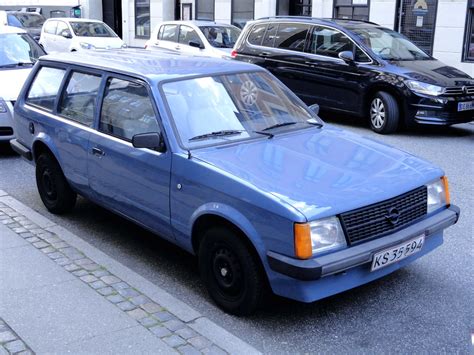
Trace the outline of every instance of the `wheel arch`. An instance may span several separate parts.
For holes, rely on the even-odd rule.
[[[36,162],[38,158],[41,154],[46,153],[50,154],[58,163],[61,166],[60,162],[58,158],[57,151],[49,144],[48,143],[46,139],[38,139],[33,142],[32,147],[33,160]]]
[[[364,102],[363,111],[365,117],[366,115],[370,119],[368,115],[370,102],[376,93],[382,91],[386,92],[392,95],[395,99],[398,105],[400,115],[401,119],[405,117],[405,104],[403,96],[404,96],[402,92],[393,86],[385,83],[378,83],[371,85],[368,89],[364,98]]]

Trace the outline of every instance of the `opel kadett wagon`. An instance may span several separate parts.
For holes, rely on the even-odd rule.
[[[253,312],[261,302],[268,286],[275,294],[303,302],[312,302],[380,278],[414,261],[442,244],[444,229],[458,221],[459,209],[450,203],[447,178],[441,169],[410,154],[325,124],[318,116],[277,79],[264,69],[247,63],[208,58],[187,57],[171,54],[142,53],[131,51],[105,52],[43,56],[36,64],[19,97],[15,109],[16,139],[11,142],[15,150],[36,166],[36,180],[40,197],[49,211],[60,214],[71,210],[79,194],[150,230],[197,256],[200,272],[212,299],[227,312],[243,315]]]

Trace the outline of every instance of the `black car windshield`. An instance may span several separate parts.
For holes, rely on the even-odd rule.
[[[317,126],[322,122],[290,91],[270,75],[264,72],[246,72],[241,73],[212,76],[181,80],[165,83],[162,87],[171,115],[182,145],[187,149],[258,137],[270,138],[279,133],[286,131]]]
[[[14,33],[8,34],[0,34],[0,69],[21,66],[30,65],[37,61],[40,56],[45,55],[44,51],[28,34]]]
[[[233,48],[241,32],[241,30],[236,27],[232,26],[199,26],[200,30],[201,30],[208,41],[213,47],[222,48]]]
[[[45,18],[42,15],[33,13],[14,13],[13,16],[21,23],[22,27],[27,28],[35,28],[42,27],[43,23],[45,22]]]
[[[372,49],[372,51],[383,59],[388,60],[427,60],[432,58],[424,52],[408,39],[399,33],[386,28],[374,27],[361,28],[357,27],[352,29],[352,32],[356,34],[362,42]]]
[[[70,24],[73,30],[75,35],[81,37],[117,37],[115,33],[109,28],[105,24],[98,22],[87,22],[71,22]]]

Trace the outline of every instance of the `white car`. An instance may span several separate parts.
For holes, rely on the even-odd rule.
[[[53,18],[47,20],[43,25],[39,42],[48,53],[57,52],[70,52],[95,49],[114,49],[127,47],[124,43],[111,28],[101,21],[88,19],[70,18]]]
[[[34,64],[39,57],[46,54],[34,39],[24,30],[16,27],[8,26],[0,26],[0,142],[7,142],[14,138],[13,123],[12,119],[13,115],[13,107],[22,88]]]
[[[171,21],[164,22],[157,26],[152,33],[150,39],[146,43],[145,48],[149,50],[155,50],[157,49],[164,50],[192,55],[199,55],[211,57],[226,58],[231,58],[230,54],[235,43],[240,34],[241,30],[235,26],[208,21]]]

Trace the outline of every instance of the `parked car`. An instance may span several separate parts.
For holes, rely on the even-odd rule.
[[[230,54],[240,34],[241,30],[235,26],[208,21],[168,21],[156,26],[145,46],[149,50],[154,50],[158,49],[162,50],[178,52],[191,55],[198,55],[221,58],[230,58]]]
[[[375,24],[362,21],[288,17],[276,17],[254,21],[245,28],[236,44],[232,55],[235,59],[257,64],[268,69],[308,104],[317,103],[324,109],[348,113],[369,119],[371,128],[377,133],[390,133],[395,131],[401,122],[410,127],[416,124],[449,125],[474,121],[474,79],[458,69],[448,66],[425,53],[401,34]]]
[[[225,311],[236,314],[249,314],[259,305],[268,284],[276,294],[303,302],[311,302],[358,286],[386,275],[414,261],[442,244],[443,230],[457,221],[460,209],[450,203],[447,179],[440,168],[402,151],[327,125],[272,74],[254,65],[227,60],[125,50],[42,56],[20,94],[14,113],[18,136],[11,144],[16,151],[36,166],[36,181],[41,199],[51,213],[65,213],[72,209],[79,194],[129,219],[198,256],[199,269],[211,297]]]
[[[53,18],[47,20],[42,28],[41,35],[39,42],[48,53],[55,52],[72,52],[95,49],[109,49],[126,48],[125,44],[109,26],[101,21],[88,19],[72,18]]]
[[[13,109],[19,93],[33,66],[40,56],[46,54],[43,50],[31,36],[25,31],[16,27],[6,26],[0,26],[0,143],[7,142],[14,137],[13,122]]]
[[[0,10],[0,25],[17,27],[25,30],[37,41],[39,40],[42,26],[45,21],[46,21],[45,17],[38,13],[31,12],[15,11],[6,11]]]

